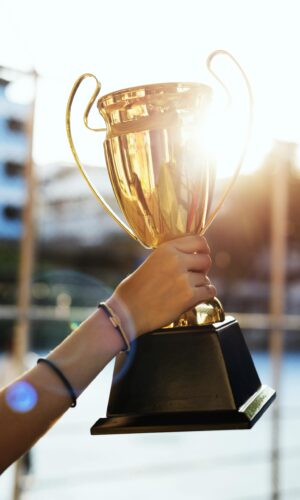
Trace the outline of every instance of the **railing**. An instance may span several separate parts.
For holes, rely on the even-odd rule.
[[[28,311],[28,319],[31,321],[39,320],[60,321],[68,321],[72,320],[81,322],[87,318],[95,309],[95,307],[67,307],[59,305],[60,306],[31,306]],[[228,315],[235,317],[238,321],[242,329],[265,330],[271,330],[278,327],[277,321],[270,314],[264,313],[251,313],[229,312]],[[300,315],[290,314],[285,314],[283,317],[284,330],[289,331],[300,331]],[[13,305],[0,305],[0,320],[15,320],[18,310],[17,306]]]

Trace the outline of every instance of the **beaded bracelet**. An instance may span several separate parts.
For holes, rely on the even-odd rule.
[[[49,359],[44,358],[40,358],[37,360],[37,364],[42,363],[44,363],[48,365],[58,376],[61,380],[65,386],[69,394],[72,401],[71,407],[75,407],[77,403],[76,396],[75,392],[72,386],[68,380],[62,372],[56,365],[54,362],[49,360]]]
[[[122,327],[121,322],[119,318],[115,313],[110,306],[109,306],[104,302],[102,302],[98,304],[98,308],[101,308],[104,312],[114,327],[119,333],[123,339],[126,346],[126,348],[121,350],[123,351],[121,352],[129,352],[130,350],[130,342],[123,328]]]

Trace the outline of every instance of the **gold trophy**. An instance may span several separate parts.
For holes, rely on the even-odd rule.
[[[68,101],[66,116],[67,135],[75,161],[95,196],[105,209],[128,234],[147,248],[154,248],[165,241],[189,234],[203,234],[215,217],[232,187],[241,167],[247,147],[251,125],[252,96],[248,80],[239,63],[226,51],[219,50],[210,54],[207,60],[208,69],[228,93],[227,89],[210,66],[216,54],[228,55],[241,72],[248,90],[250,115],[249,124],[242,153],[234,174],[217,203],[212,207],[215,179],[215,163],[206,143],[207,138],[206,129],[212,98],[212,89],[205,84],[179,82],[144,85],[113,92],[100,98],[96,104],[105,122],[105,128],[93,129],[88,125],[88,115],[102,87],[94,75],[86,73],[75,82]],[[106,418],[100,418],[91,429],[91,434],[98,434],[251,428],[276,396],[274,390],[261,383],[237,321],[233,317],[225,316],[221,302],[216,298],[188,311],[170,325],[154,332],[150,332],[136,340],[130,353],[120,353],[116,359]],[[99,132],[106,132],[104,148],[108,172],[115,196],[128,225],[118,217],[92,183],[78,157],[71,133],[71,110],[75,94],[82,81],[90,76],[96,80],[96,88],[84,112],[84,122],[87,128]]]

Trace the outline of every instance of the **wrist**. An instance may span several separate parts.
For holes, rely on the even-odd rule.
[[[109,299],[104,301],[117,317],[120,321],[121,327],[130,343],[137,337],[136,328],[131,314],[124,302],[114,293]]]
[[[116,356],[120,352],[124,349],[124,340],[120,334],[109,319],[105,312],[102,308],[98,307],[97,311],[94,312],[98,326],[97,331],[97,343],[96,350],[101,349],[105,349],[112,350],[112,357]],[[105,345],[103,346],[104,341]]]

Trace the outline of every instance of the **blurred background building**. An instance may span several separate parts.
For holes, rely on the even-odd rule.
[[[4,241],[17,240],[21,238],[22,224],[21,219],[22,209],[26,195],[26,187],[24,178],[25,164],[28,154],[28,144],[27,125],[29,110],[29,106],[25,104],[14,103],[9,100],[7,89],[20,75],[17,71],[9,70],[8,68],[0,67],[0,201],[0,239]]]

